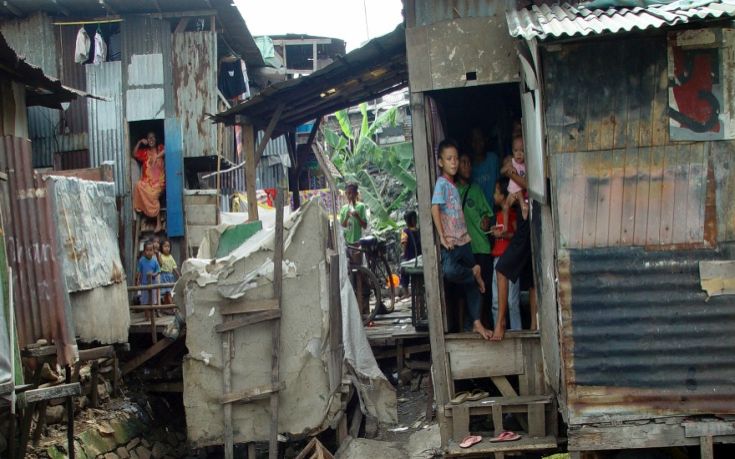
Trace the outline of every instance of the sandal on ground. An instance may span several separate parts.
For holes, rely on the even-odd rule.
[[[470,394],[468,392],[464,391],[463,392],[459,392],[454,396],[456,397],[452,398],[450,402],[455,405],[460,404],[467,400]]]
[[[478,435],[467,435],[458,445],[462,448],[469,448],[478,443],[482,441],[482,437]]]
[[[475,389],[467,396],[466,400],[469,401],[478,401],[483,399],[489,396],[488,392],[477,389]]]
[[[521,438],[521,435],[510,431],[502,431],[498,436],[494,437],[489,440],[491,442],[506,442],[515,441]]]

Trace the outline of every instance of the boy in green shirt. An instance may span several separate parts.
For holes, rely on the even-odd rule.
[[[478,185],[471,183],[472,169],[471,156],[466,152],[462,152],[459,157],[459,162],[457,188],[459,192],[468,232],[471,238],[471,247],[476,263],[480,265],[483,279],[486,285],[491,285],[492,279],[492,269],[491,244],[487,234],[491,226],[491,220],[494,215],[492,209],[488,203],[484,192]],[[483,297],[483,312],[487,311],[487,307],[491,302],[491,290],[487,289]]]
[[[362,230],[367,227],[367,218],[365,205],[361,202],[357,202],[358,186],[356,183],[351,183],[346,186],[345,192],[349,204],[344,205],[340,211],[339,216],[340,223],[344,229],[344,236],[347,244],[352,245],[358,243],[362,236]]]

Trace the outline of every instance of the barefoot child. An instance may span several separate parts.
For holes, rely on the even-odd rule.
[[[136,279],[136,285],[146,286],[154,284],[160,272],[160,267],[154,252],[154,245],[152,241],[145,241],[143,254],[139,260]],[[157,304],[157,297],[154,290],[142,290],[140,296],[142,305],[150,305]]]
[[[177,264],[171,253],[171,244],[169,240],[164,240],[161,246],[161,252],[159,256],[161,276],[160,282],[164,284],[169,283],[175,283],[180,274],[177,268]],[[173,304],[172,295],[172,287],[161,288],[162,300],[162,304]]]
[[[439,154],[438,163],[442,174],[437,180],[434,191],[431,210],[433,221],[440,239],[441,247],[441,260],[444,276],[447,281],[463,286],[466,292],[468,312],[472,321],[473,331],[481,335],[485,339],[492,338],[492,333],[483,326],[481,322],[482,295],[485,291],[485,285],[482,278],[480,266],[475,262],[472,251],[469,236],[463,215],[459,193],[454,183],[455,178],[459,166],[458,149],[454,143],[448,140],[443,140],[439,145],[438,150]]]
[[[493,262],[492,285],[492,308],[493,322],[497,325],[499,316],[505,320],[506,315],[510,315],[510,330],[521,330],[520,297],[519,282],[510,282],[504,300],[499,303],[497,274],[495,268],[499,259],[506,251],[516,231],[516,211],[511,207],[508,211],[508,221],[504,220],[505,214],[502,210],[509,196],[508,189],[509,179],[504,177],[496,183],[494,201],[497,211],[497,218],[496,225],[490,230],[495,240],[492,251]],[[499,304],[503,304],[507,309],[499,312]]]
[[[486,236],[490,229],[490,225],[493,212],[481,187],[472,180],[474,168],[470,155],[463,151],[459,156],[459,167],[457,177],[457,187],[460,197],[465,221],[471,240],[471,246],[475,261],[480,266],[485,286],[491,285],[493,269],[492,260],[490,256],[491,248],[490,239]],[[483,311],[487,312],[491,301],[489,288],[483,295]]]

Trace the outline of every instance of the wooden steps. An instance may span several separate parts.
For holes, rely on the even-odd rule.
[[[482,435],[483,440],[469,448],[460,448],[458,441],[450,440],[446,450],[445,457],[489,457],[494,455],[495,459],[500,459],[504,458],[506,453],[521,451],[534,451],[552,449],[557,448],[557,442],[555,436],[537,437],[530,437],[526,432],[516,432],[523,436],[518,440],[511,442],[503,442],[493,443],[488,440],[494,436],[492,432],[480,432],[476,434]]]

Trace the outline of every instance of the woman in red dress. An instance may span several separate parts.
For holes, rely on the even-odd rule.
[[[165,150],[163,144],[157,144],[156,134],[149,132],[145,138],[139,140],[133,150],[133,157],[142,164],[141,178],[136,184],[133,191],[133,204],[136,212],[140,212],[150,218],[156,218],[155,234],[162,230],[160,212],[160,196],[165,188],[165,169],[164,160]]]

